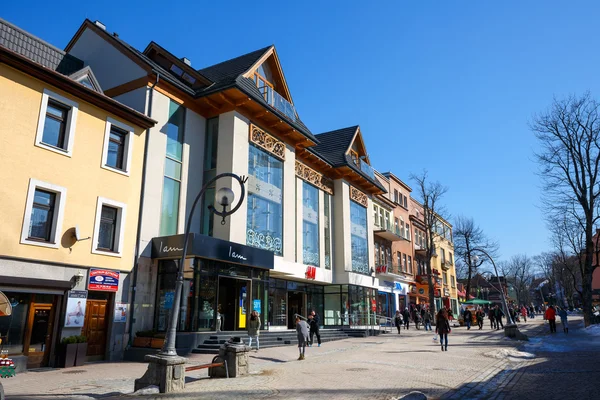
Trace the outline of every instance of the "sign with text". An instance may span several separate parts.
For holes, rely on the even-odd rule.
[[[92,268],[89,273],[88,290],[93,291],[102,291],[117,292],[118,290],[120,273],[117,271],[102,269],[98,269]]]
[[[316,267],[312,266],[307,266],[306,272],[305,275],[306,279],[310,279],[315,280],[316,278]]]
[[[86,290],[81,291],[79,290],[71,290],[68,294],[68,298],[65,319],[64,327],[72,327],[81,328],[84,324],[86,308],[87,292]]]
[[[117,323],[125,323],[127,319],[127,312],[128,304],[126,303],[116,302],[115,304],[114,317],[113,321]]]
[[[253,302],[253,311],[255,311],[260,314],[261,312],[261,300],[259,299],[254,299]]]
[[[376,267],[376,273],[379,274],[387,274],[388,270],[388,269],[387,265],[381,265]]]

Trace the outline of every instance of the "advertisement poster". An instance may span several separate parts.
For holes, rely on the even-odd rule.
[[[125,323],[127,319],[127,313],[128,305],[129,304],[125,303],[116,302],[115,305],[114,318],[114,322],[121,323]]]
[[[81,328],[84,324],[86,307],[87,291],[71,290],[73,291],[69,291],[67,305],[64,327],[70,327]]]
[[[88,286],[88,290],[95,291],[102,291],[117,292],[119,284],[119,271],[108,270],[104,269],[99,269],[91,268],[89,274]]]
[[[253,302],[253,311],[255,311],[260,314],[261,312],[261,300],[259,299],[254,299]]]

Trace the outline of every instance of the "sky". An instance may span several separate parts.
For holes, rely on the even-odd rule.
[[[186,57],[199,69],[274,43],[299,116],[314,134],[358,124],[364,136],[371,163],[380,172],[390,171],[411,185],[410,174],[427,170],[430,178],[450,188],[442,200],[451,220],[460,215],[474,218],[487,235],[499,242],[502,260],[521,253],[532,256],[551,249],[549,234],[539,205],[542,194],[534,156],[537,144],[529,126],[536,113],[545,112],[554,98],[588,91],[600,96],[598,33],[600,1],[405,1],[328,1],[324,2],[282,1],[261,2],[215,1],[94,1],[92,6],[80,1],[5,1],[0,8],[0,17],[63,49],[85,18],[101,21],[112,32],[142,51],[152,39],[179,57]]]

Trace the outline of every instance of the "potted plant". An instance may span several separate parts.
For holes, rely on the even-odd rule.
[[[138,331],[136,332],[136,336],[133,341],[133,347],[150,347],[151,345],[152,339],[154,335],[154,331],[150,330],[146,330],[148,331]]]
[[[165,334],[163,333],[154,333],[153,337],[152,337],[150,346],[151,348],[160,349],[163,347],[165,340]]]
[[[59,348],[59,366],[63,368],[68,368],[74,366],[77,353],[77,336],[70,336],[62,338]]]
[[[75,363],[75,366],[83,366],[85,361],[86,361],[87,349],[88,344],[87,343],[87,337],[83,335],[78,335],[80,336],[76,336],[77,344],[77,351]]]

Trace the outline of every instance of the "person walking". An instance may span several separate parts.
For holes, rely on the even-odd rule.
[[[402,325],[402,316],[399,310],[397,310],[395,314],[394,321],[395,326],[396,326],[398,333],[399,334],[400,334]]]
[[[410,314],[407,307],[406,307],[402,313],[404,325],[405,329],[409,330]]]
[[[552,333],[556,333],[556,312],[555,308],[551,304],[547,309],[545,313],[545,319],[549,321],[550,328],[550,332]]]
[[[479,329],[480,330],[482,330],[483,326],[484,314],[482,309],[480,308],[478,308],[476,312],[476,318]]]
[[[495,311],[494,309],[490,309],[488,312],[488,317],[490,321],[491,327],[492,330],[496,328],[495,317]]]
[[[524,322],[527,322],[527,317],[528,313],[527,308],[523,305],[521,308],[521,314],[523,318]]]
[[[309,337],[309,327],[306,321],[302,320],[298,315],[296,318],[296,326],[297,336],[298,342],[299,356],[298,360],[305,360],[305,350]]]
[[[470,330],[472,321],[472,313],[470,309],[469,308],[465,308],[465,311],[463,312],[463,316],[466,327],[467,325],[467,330]]]
[[[312,347],[313,343],[313,338],[316,334],[318,345],[319,348],[321,346],[320,327],[319,328],[320,320],[320,319],[317,313],[313,310],[309,315],[309,319],[310,337],[309,346]]]
[[[504,317],[504,313],[501,308],[497,305],[496,304],[494,311],[494,315],[496,323],[496,330],[499,330],[501,325],[502,328],[504,328],[502,320],[503,315]]]
[[[563,332],[567,334],[568,334],[568,315],[566,310],[563,306],[563,308],[560,308],[558,314],[561,320],[561,324],[563,328]]]
[[[417,308],[414,308],[413,310],[412,317],[415,324],[416,329],[420,329],[421,314]]]
[[[447,351],[448,341],[448,335],[451,331],[450,324],[448,318],[447,312],[445,308],[441,308],[436,317],[436,333],[440,336],[441,351]]]
[[[426,330],[432,331],[431,322],[431,321],[433,318],[431,312],[427,309],[424,310],[423,318],[425,330],[428,331]]]
[[[249,347],[252,348],[252,342],[254,338],[256,342],[256,351],[260,350],[259,349],[259,335],[261,324],[261,322],[257,311],[252,311],[248,324]]]

